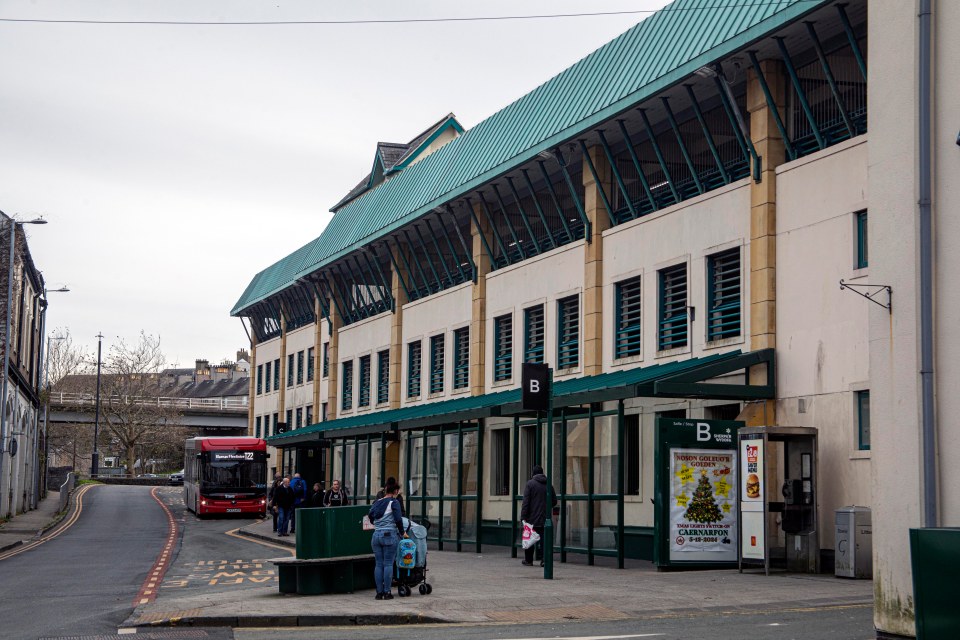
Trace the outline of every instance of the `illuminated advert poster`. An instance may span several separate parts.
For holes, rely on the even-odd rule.
[[[686,560],[736,561],[737,557],[736,462],[736,451],[712,449],[683,449],[675,448],[670,450],[670,515],[671,559]]]

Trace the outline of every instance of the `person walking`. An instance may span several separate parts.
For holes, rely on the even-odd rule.
[[[375,557],[375,580],[377,591],[376,600],[388,600],[393,599],[391,589],[394,561],[400,539],[404,534],[399,502],[395,499],[400,487],[395,483],[389,483],[384,487],[385,496],[373,504],[368,513],[368,517],[375,527],[371,544]]]
[[[270,487],[268,495],[268,508],[272,514],[273,526],[273,531],[275,534],[278,530],[278,509],[274,501],[274,495],[276,488],[282,484],[282,474],[277,473]]]
[[[293,511],[294,499],[294,494],[293,490],[290,486],[290,477],[284,477],[281,483],[274,492],[274,503],[278,510],[278,537],[284,537],[288,536],[287,529]]]
[[[331,488],[324,494],[323,501],[323,507],[329,507],[344,506],[349,505],[349,498],[345,488],[341,486],[341,481],[334,479]]]
[[[299,473],[294,473],[293,478],[290,482],[290,487],[293,491],[294,495],[294,501],[291,514],[290,523],[290,532],[295,534],[296,526],[296,512],[305,502],[307,498],[307,487],[306,483],[301,477]]]
[[[525,486],[521,510],[521,520],[532,525],[535,532],[540,536],[540,540],[534,545],[524,550],[524,559],[521,563],[525,566],[532,566],[536,549],[536,558],[543,567],[543,547],[544,525],[547,515],[547,480],[541,465],[534,465],[532,472],[532,476]],[[556,493],[551,485],[550,490],[556,504]]]

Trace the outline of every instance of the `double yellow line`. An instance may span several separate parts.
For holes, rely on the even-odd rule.
[[[44,543],[56,538],[78,521],[83,509],[83,495],[94,487],[99,485],[87,484],[79,488],[74,495],[75,507],[65,520],[58,524],[55,528],[44,534],[40,538],[29,541],[21,545],[0,554],[0,561],[5,560],[35,548]]]

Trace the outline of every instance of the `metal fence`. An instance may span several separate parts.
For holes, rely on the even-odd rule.
[[[122,404],[182,409],[197,409],[246,411],[250,405],[248,397],[204,398],[152,397],[117,395],[101,395],[100,401],[102,405],[115,405]],[[52,405],[94,406],[96,401],[96,394],[84,393],[53,392],[49,398]]]
[[[68,473],[66,481],[61,486],[59,492],[59,506],[58,513],[64,511],[68,503],[70,494],[74,488],[75,484],[75,474],[72,472]]]

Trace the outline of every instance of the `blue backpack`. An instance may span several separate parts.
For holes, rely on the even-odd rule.
[[[417,546],[415,541],[410,538],[402,538],[399,543],[396,560],[396,565],[398,569],[412,569],[416,567],[417,553]]]
[[[301,478],[294,478],[291,484],[291,489],[293,489],[295,500],[294,499],[295,504],[301,503],[306,497],[306,482]]]

